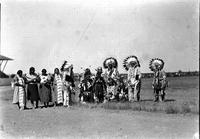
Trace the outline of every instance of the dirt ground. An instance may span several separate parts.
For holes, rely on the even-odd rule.
[[[105,109],[98,107],[94,108],[80,107],[75,105],[70,108],[59,107],[41,108],[33,110],[32,109],[21,111],[16,107],[18,106],[12,104],[12,91],[10,87],[0,87],[0,110],[1,114],[0,121],[0,132],[1,138],[131,138],[150,139],[148,138],[157,139],[167,138],[176,139],[185,139],[183,138],[191,139],[195,133],[195,132],[199,131],[199,114],[194,114],[190,113],[186,114],[170,114],[155,112],[147,112],[127,110],[113,110]],[[199,99],[197,97],[200,95],[196,92],[200,89],[199,88],[196,83],[197,79],[191,86],[192,90],[184,89],[185,85],[184,84],[185,82],[181,80],[181,82],[175,86],[171,86],[168,90],[168,99],[174,99],[178,102],[190,97],[189,101],[195,101],[199,103]],[[143,82],[144,87],[141,95],[143,99],[148,99],[152,97],[148,90],[148,86]],[[189,90],[190,94],[186,94]],[[28,102],[28,108],[30,105]]]
[[[198,131],[198,126],[199,122],[198,119],[198,115],[190,114],[185,115],[179,114],[167,114],[161,113],[141,112],[137,112],[126,110],[107,110],[99,108],[92,109],[83,107],[73,106],[70,108],[57,107],[55,108],[45,108],[32,110],[18,111],[17,106],[12,104],[11,101],[3,100],[0,107],[1,113],[1,118],[0,127],[1,137],[6,138],[20,138],[24,137],[35,138],[37,137],[42,138],[61,138],[65,137],[70,138],[175,138],[173,139],[180,138],[180,139],[187,138],[192,138],[193,134]],[[7,91],[3,91],[4,94]]]

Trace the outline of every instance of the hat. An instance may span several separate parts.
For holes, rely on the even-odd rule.
[[[108,57],[110,58],[106,58],[103,63],[103,67],[106,68],[108,68],[108,65],[112,65],[114,67],[112,68],[117,68],[118,67],[118,63],[116,59],[112,57]]]
[[[151,59],[149,66],[150,70],[154,71],[157,70],[162,70],[164,66],[164,61],[163,60],[158,58],[153,58],[155,59]]]
[[[133,55],[132,56],[128,56],[128,57],[124,59],[123,65],[126,70],[128,70],[131,63],[135,64],[134,65],[134,66],[139,65],[139,62],[137,57]]]

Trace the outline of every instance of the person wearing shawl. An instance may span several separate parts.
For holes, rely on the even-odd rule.
[[[125,68],[128,72],[127,83],[128,81],[128,97],[130,102],[134,101],[138,101],[140,100],[140,96],[141,80],[141,76],[140,65],[138,60],[136,56],[131,56],[127,57],[124,61],[124,66]]]
[[[53,79],[51,80],[53,80],[52,95],[52,101],[54,104],[54,106],[58,105],[62,105],[63,103],[63,91],[62,93],[63,89],[62,91],[63,88],[62,75],[57,67],[56,69],[55,67],[54,72],[54,73],[52,77]]]
[[[155,58],[150,61],[150,65],[149,67],[154,73],[153,81],[152,83],[152,87],[154,90],[155,97],[154,101],[156,102],[160,100],[160,101],[164,101],[165,99],[165,90],[168,84],[166,77],[166,74],[164,70],[163,69],[164,65],[164,61],[163,60],[158,58]]]
[[[64,99],[63,106],[68,107],[69,107],[70,104],[69,104],[71,101],[71,95],[73,91],[74,93],[74,89],[73,89],[75,86],[73,76],[73,65],[68,63],[67,61],[64,61],[63,66],[62,64],[61,70],[63,78],[62,80],[63,82],[63,97]]]
[[[23,74],[22,70],[18,70],[16,75],[13,80],[14,84],[14,91],[13,100],[13,104],[18,104],[18,107],[21,109],[19,110],[24,110],[25,106],[25,80],[22,76]]]
[[[32,66],[29,70],[29,74],[26,75],[26,78],[27,82],[25,83],[29,84],[27,86],[27,99],[31,101],[32,107],[33,109],[38,108],[38,102],[40,98],[39,97],[38,83],[40,82],[40,78],[39,77],[35,72],[35,68],[33,67]]]
[[[117,85],[119,77],[119,73],[117,69],[118,65],[117,60],[115,58],[111,57],[107,58],[104,62],[103,65],[105,69],[104,78],[106,82],[107,90],[106,96],[105,99],[105,103],[107,100],[111,100],[115,99],[115,98],[117,91]]]
[[[84,72],[81,80],[79,85],[80,91],[79,97],[79,101],[84,104],[87,102],[93,102],[92,86],[93,81],[91,77],[92,75],[92,74],[89,68],[86,68]]]
[[[92,87],[93,85],[94,96],[94,100],[98,103],[102,103],[104,100],[104,93],[106,90],[106,84],[104,78],[102,76],[102,67],[98,67],[97,70],[97,72],[93,82],[93,83]]]
[[[46,69],[42,69],[42,74],[40,76],[40,81],[39,90],[40,94],[39,92],[40,97],[40,101],[45,104],[44,105],[45,108],[48,107],[51,97],[51,78],[49,74],[48,76]]]

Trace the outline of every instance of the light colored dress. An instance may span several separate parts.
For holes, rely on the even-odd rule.
[[[63,84],[62,79],[60,74],[54,74],[53,90],[54,96],[53,94],[53,98],[52,98],[55,103],[56,100],[58,104],[63,103],[63,93],[62,92],[63,88]]]
[[[14,104],[19,103],[20,108],[21,107],[24,107],[25,105],[25,88],[24,87],[15,85],[14,88],[13,103]],[[25,82],[23,78],[18,76],[17,74],[14,78],[14,84],[18,84],[17,83],[21,85],[25,86]]]

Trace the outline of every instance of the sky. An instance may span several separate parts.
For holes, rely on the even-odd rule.
[[[133,55],[137,56],[140,62],[142,73],[151,72],[149,68],[149,63],[152,58],[159,58],[163,59],[165,63],[164,70],[168,72],[179,71],[177,70],[188,71],[199,70],[199,26],[198,0],[107,0],[42,0],[31,0],[27,1],[23,0],[17,0],[13,1],[9,0],[1,3],[1,54],[15,59],[7,63],[5,70],[6,73],[15,73],[20,69],[27,73],[31,66],[35,67],[36,71],[39,72],[44,68],[49,72],[53,72],[54,68],[60,67],[65,59],[74,65],[74,72],[82,72],[84,68],[91,68],[93,73],[98,66],[102,66],[104,60],[108,57],[115,57],[118,61],[119,65],[118,70],[122,73],[126,72],[122,64],[124,59],[128,56]]]

